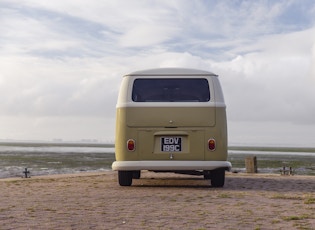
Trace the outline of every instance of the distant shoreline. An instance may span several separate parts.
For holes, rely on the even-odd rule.
[[[31,147],[56,147],[54,146],[63,147],[90,147],[109,148],[113,148],[116,146],[112,143],[92,142],[40,142],[22,141],[0,141],[0,146],[12,146]]]

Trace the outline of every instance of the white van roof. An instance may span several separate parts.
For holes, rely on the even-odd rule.
[[[187,75],[200,76],[217,76],[217,75],[211,72],[206,71],[202,70],[193,69],[185,68],[157,68],[155,69],[150,69],[133,72],[129,74],[125,75],[126,76],[162,76],[166,75],[171,76],[183,76]]]

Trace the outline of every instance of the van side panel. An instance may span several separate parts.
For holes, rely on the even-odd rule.
[[[116,161],[124,161],[128,160],[129,161],[138,160],[137,148],[138,146],[137,139],[137,130],[133,128],[129,128],[126,123],[126,115],[127,117],[126,109],[117,109],[116,112],[116,123],[115,144],[115,155]],[[132,139],[136,140],[136,148],[134,152],[127,151],[127,140]]]
[[[205,137],[205,143],[211,138],[215,139],[216,141],[216,149],[215,151],[211,151],[206,148],[205,156],[205,160],[214,161],[226,161],[228,153],[227,148],[227,128],[226,115],[226,111],[225,107],[217,107],[216,110],[216,124],[214,127],[208,128]]]

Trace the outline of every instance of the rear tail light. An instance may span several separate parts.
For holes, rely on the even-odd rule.
[[[214,139],[209,139],[208,142],[208,149],[212,151],[214,151],[216,147],[216,143]]]
[[[127,149],[130,151],[134,151],[135,149],[135,145],[136,147],[135,142],[135,140],[131,139],[130,138],[127,142]]]

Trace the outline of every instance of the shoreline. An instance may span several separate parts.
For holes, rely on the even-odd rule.
[[[51,179],[66,178],[81,177],[98,176],[110,174],[110,172],[113,172],[114,174],[114,171],[109,170],[107,171],[102,171],[92,172],[94,171],[89,172],[85,172],[69,173],[52,174],[40,175],[35,175],[28,178],[22,177],[14,177],[0,178],[0,182],[3,181],[12,181],[19,180],[24,181],[22,180],[41,179]]]
[[[54,174],[36,175],[32,175],[28,178],[22,177],[24,176],[18,177],[19,176],[12,177],[0,178],[0,182],[3,181],[18,180],[41,179],[61,178],[82,177],[96,176],[107,175],[117,174],[117,171],[114,171],[110,169],[106,170],[94,171],[88,171],[69,173],[58,173]],[[314,182],[315,180],[315,175],[304,175],[299,174],[287,175],[283,175],[279,172],[280,173],[263,173],[265,172],[249,173],[245,172],[245,168],[243,171],[235,171],[233,170],[229,172],[226,171],[226,177],[236,175],[242,176],[261,177],[278,177],[278,176],[286,178],[287,177],[299,177],[314,178]],[[189,177],[197,179],[199,179],[203,178],[202,176],[190,175],[172,173],[165,172],[167,173],[159,173],[151,172],[146,170],[142,170],[142,173],[155,175],[162,175],[159,177],[163,177],[163,175],[166,175],[166,178],[171,177],[181,178],[182,177]]]
[[[31,171],[31,176],[44,175],[84,172],[103,170],[111,170],[111,165],[115,158],[113,145],[107,148],[105,146],[100,148],[103,143],[78,143],[54,143],[54,147],[50,143],[46,144],[41,143],[37,144],[30,143],[22,144],[14,143],[10,146],[0,144],[0,178],[18,177],[22,176],[25,168]],[[315,175],[315,162],[314,153],[310,152],[305,153],[283,152],[253,151],[256,149],[260,150],[259,147],[249,147],[253,149],[249,151],[243,150],[229,150],[228,159],[233,165],[233,171],[241,172],[245,172],[245,164],[244,159],[249,156],[257,156],[257,166],[259,173],[277,173],[285,166],[293,168],[295,174],[304,175]]]
[[[94,171],[89,171],[70,173],[58,173],[54,174],[36,175],[32,175],[28,178],[22,177],[24,176],[18,177],[19,176],[12,177],[0,178],[0,182],[3,181],[19,180],[42,179],[68,178],[79,177],[99,176],[106,175],[110,175],[114,174],[117,175],[117,171],[114,171],[110,169],[106,170]],[[281,177],[285,178],[288,177],[295,178],[293,177],[306,178],[313,178],[315,182],[315,175],[302,175],[298,174],[288,175],[283,175],[279,172],[280,173],[266,173],[262,172],[252,173],[248,173],[244,171],[236,171],[232,170],[231,172],[226,172],[226,177],[237,175],[246,177],[247,176],[260,178],[267,177]],[[171,173],[156,173],[145,170],[142,170],[142,174],[145,173],[145,174],[160,175],[160,177],[163,177],[163,175],[166,175],[166,178],[171,177],[179,178],[184,177],[190,177],[193,179],[200,179],[204,178],[201,176],[190,175]]]

